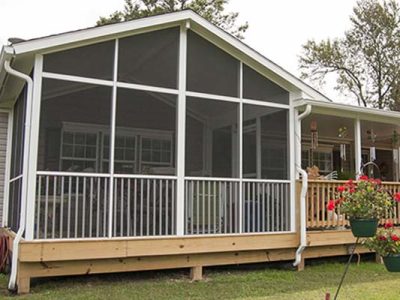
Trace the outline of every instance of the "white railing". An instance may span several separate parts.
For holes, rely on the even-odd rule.
[[[239,186],[240,182],[238,180],[216,179],[203,179],[191,178],[185,180],[185,234],[189,235],[210,234],[239,233]]]
[[[161,178],[139,175],[114,175],[113,198],[109,196],[110,180],[109,175],[101,174],[46,172],[38,172],[37,179],[36,211],[35,218],[35,239],[81,238],[108,237],[110,200],[113,201],[112,210],[112,237],[164,236],[176,234],[176,219],[175,215],[176,203],[176,179],[168,176]]]
[[[268,232],[290,231],[290,181],[275,181],[245,179],[243,183],[243,198],[243,232],[247,233]]]
[[[176,235],[176,178],[167,176],[160,178],[141,176],[138,178],[134,176],[115,175],[114,184],[113,236],[126,236],[161,236]]]
[[[113,237],[143,237],[176,235],[177,215],[177,199],[176,190],[177,178],[173,176],[135,175],[114,175],[112,185],[108,174],[47,172],[41,171],[37,173],[35,225],[35,239],[98,238]],[[256,233],[281,232],[290,231],[290,181],[246,179],[214,178],[203,178],[185,177],[184,208],[184,235]],[[114,186],[110,195],[110,186]]]
[[[40,172],[37,176],[35,227],[35,238],[40,239],[100,237],[106,237],[108,225],[109,181],[108,175],[76,173],[65,175],[61,173],[51,173]]]

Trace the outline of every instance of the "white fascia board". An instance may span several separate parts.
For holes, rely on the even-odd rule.
[[[46,37],[20,43],[13,45],[15,54],[19,54],[31,52],[35,52],[68,44],[78,43],[82,41],[111,38],[117,35],[142,29],[149,27],[155,27],[183,21],[190,20],[231,45],[239,51],[253,59],[297,88],[313,99],[318,99],[322,101],[331,102],[331,100],[299,79],[282,68],[225,31],[211,23],[194,12],[189,10],[149,17],[121,23],[91,28],[73,32]]]
[[[316,113],[328,114],[330,115],[347,118],[358,118],[361,120],[366,120],[378,122],[383,123],[395,124],[399,124],[400,118],[400,112],[392,111],[388,111],[379,109],[362,107],[346,104],[330,102],[325,102],[316,100],[306,99],[300,99],[296,100],[294,104],[295,108],[299,108],[308,104],[312,105],[312,111]]]
[[[41,38],[25,41],[27,42],[21,42],[13,45],[14,50],[17,55],[22,53],[35,52],[54,47],[100,38],[112,37],[121,33],[133,31],[148,27],[152,27],[180,21],[190,18],[193,13],[189,11],[180,11],[182,12],[171,13],[155,16],[148,17],[131,21],[85,29]]]

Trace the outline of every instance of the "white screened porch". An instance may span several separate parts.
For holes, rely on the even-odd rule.
[[[281,86],[262,75],[264,69],[243,58],[229,54],[217,41],[211,42],[184,24],[175,24],[164,29],[114,38],[110,40],[54,50],[50,52],[36,55],[33,73],[34,93],[30,118],[32,118],[27,165],[29,176],[23,177],[22,150],[14,141],[15,156],[11,161],[9,211],[17,213],[19,200],[26,194],[28,205],[25,239],[60,239],[205,235],[294,232],[294,184],[295,180],[293,143],[294,137],[293,107],[289,101],[299,92],[275,77]],[[29,113],[25,97],[20,97],[14,110],[14,128],[21,131],[25,116]],[[19,218],[11,213],[8,221],[13,231],[17,230]]]

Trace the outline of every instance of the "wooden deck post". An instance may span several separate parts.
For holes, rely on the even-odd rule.
[[[195,267],[191,267],[190,272],[190,279],[193,281],[199,281],[203,279],[202,272],[203,267],[201,266],[193,266]]]
[[[298,266],[297,264],[297,271],[303,271],[305,267],[305,261],[304,256],[303,256],[300,263],[299,264]]]
[[[379,254],[375,253],[375,259],[376,263],[381,264],[383,264],[383,260],[381,256]]]
[[[17,293],[20,294],[26,294],[30,292],[30,277],[25,276],[23,277],[19,277],[18,275],[17,284]]]

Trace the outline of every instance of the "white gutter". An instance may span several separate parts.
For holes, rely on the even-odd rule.
[[[23,164],[22,190],[21,195],[21,204],[20,221],[19,228],[17,232],[16,236],[13,242],[12,260],[11,267],[11,272],[9,282],[8,289],[12,290],[16,290],[16,283],[18,264],[19,244],[23,234],[25,230],[26,220],[27,196],[27,186],[28,164],[28,158],[30,139],[31,108],[32,104],[33,86],[33,82],[32,78],[25,74],[15,70],[11,68],[9,59],[4,62],[4,68],[7,73],[11,75],[26,81],[27,85],[26,113],[25,126],[25,132]]]
[[[307,172],[302,169],[299,164],[296,169],[301,174],[302,178],[302,187],[300,197],[300,244],[296,252],[295,256],[295,260],[293,264],[294,267],[298,266],[302,260],[302,254],[307,245],[306,226],[306,195],[308,188],[308,176]],[[310,104],[308,104],[305,110],[302,114],[297,117],[297,129],[295,135],[296,135],[296,139],[297,153],[299,153],[297,156],[296,164],[300,162],[301,154],[301,120],[308,116],[311,112],[312,108]]]

